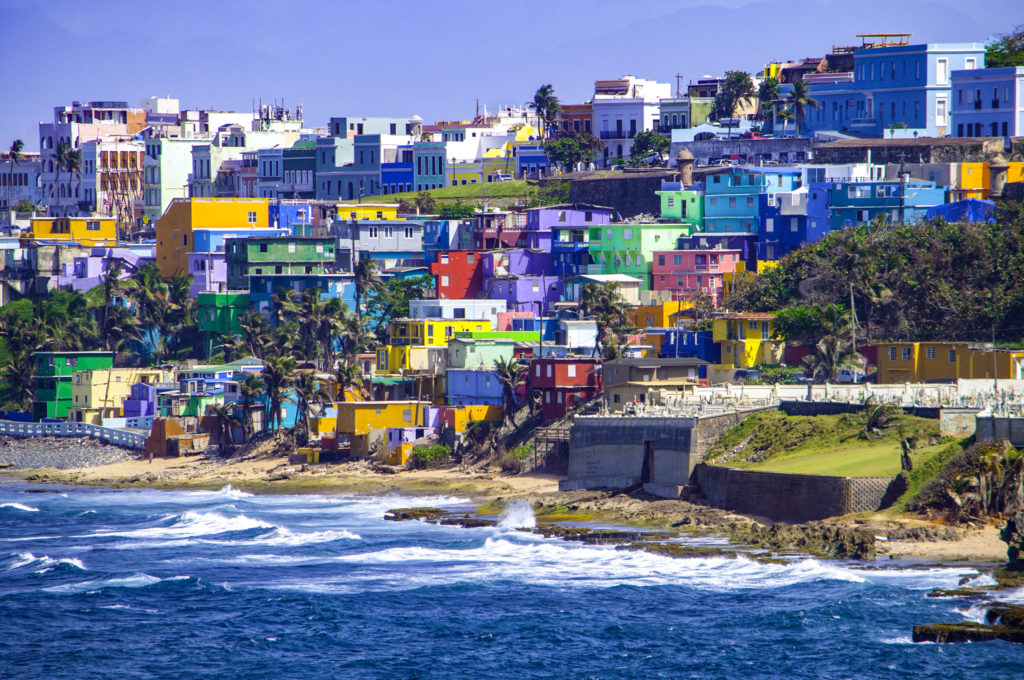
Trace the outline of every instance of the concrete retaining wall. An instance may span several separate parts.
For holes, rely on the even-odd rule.
[[[86,423],[70,422],[48,422],[42,423],[34,422],[0,421],[0,434],[24,437],[67,436],[90,436],[110,444],[135,449],[143,449],[147,435],[139,433],[104,427]]]
[[[813,156],[813,140],[806,138],[786,138],[757,140],[751,139],[713,140],[686,142],[675,142],[671,144],[669,154],[670,162],[674,160],[681,149],[686,147],[693,155],[696,160],[706,162],[710,160],[736,155],[747,157],[794,161],[798,158],[809,159]]]
[[[774,521],[805,522],[855,512],[879,510],[892,480],[888,478],[866,477],[849,478],[779,473],[745,470],[702,464],[696,466],[694,472],[698,484],[711,505],[732,511],[768,517]]]
[[[981,443],[990,443],[1007,440],[1016,448],[1024,447],[1024,418],[1012,417],[977,416],[976,421],[976,442]]]

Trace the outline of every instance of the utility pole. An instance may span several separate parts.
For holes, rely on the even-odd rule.
[[[899,202],[898,219],[901,226],[904,222],[905,203],[904,188],[904,154],[901,152],[899,170]]]
[[[681,96],[681,81],[684,75],[677,73],[675,77],[677,81],[676,94],[677,98]]]

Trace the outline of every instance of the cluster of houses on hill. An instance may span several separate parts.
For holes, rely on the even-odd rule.
[[[816,59],[768,64],[753,82],[775,79],[780,91],[767,110],[743,99],[728,122],[708,120],[724,78],[701,78],[684,89],[631,76],[596,82],[591,101],[562,105],[556,121],[545,121],[529,108],[506,107],[465,121],[426,123],[417,117],[332,117],[324,129],[306,128],[301,110],[263,104],[251,113],[182,110],[175,99],[150,98],[135,107],[119,101],[76,102],[55,108],[53,120],[39,125],[39,154],[12,154],[0,160],[0,304],[57,290],[89,291],[115,267],[125,278],[152,262],[165,279],[187,273],[209,356],[222,336],[242,335],[241,320],[250,310],[270,314],[278,290],[311,291],[356,307],[356,265],[370,258],[384,280],[426,277],[433,292],[410,303],[408,318],[394,319],[377,351],[357,356],[368,398],[342,392],[329,374],[319,376],[332,401],[311,417],[310,434],[325,448],[363,456],[381,446],[401,457],[414,439],[447,430],[461,435],[473,422],[502,420],[505,395],[494,364],[517,358],[529,369],[515,399],[536,401],[542,421],[554,422],[588,403],[617,412],[654,394],[735,380],[737,371],[799,361],[804,349],[784,346],[771,316],[721,308],[737,278],[765,272],[786,255],[836,230],[860,224],[912,222],[924,218],[990,220],[994,204],[1024,182],[1024,163],[1016,160],[1024,127],[1024,69],[986,69],[980,44],[910,45],[909,36],[888,34]],[[264,366],[252,357],[226,364],[117,368],[105,352],[39,352],[32,417],[154,431],[156,456],[201,447],[210,406],[231,405],[258,430],[274,420],[291,427],[297,417],[292,403],[270,418],[268,404],[241,396],[240,383]],[[1024,353],[952,343],[901,343],[865,347],[881,383],[1023,376]],[[571,182],[569,202],[538,206],[476,207],[468,215],[450,219],[413,208],[412,192],[556,176],[564,171]],[[586,285],[612,286],[628,308],[631,331],[619,358],[602,361],[597,323],[579,307]],[[660,171],[598,171],[630,160],[631,145],[641,131],[668,137],[672,149]],[[544,149],[546,137],[592,135],[602,148],[590,162],[557,168]],[[817,100],[790,134],[778,115],[798,82]],[[695,304],[709,309],[703,324],[695,325]]]

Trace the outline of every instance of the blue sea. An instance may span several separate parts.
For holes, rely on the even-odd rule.
[[[925,598],[931,588],[990,582],[971,567],[879,563],[866,565],[797,558],[785,564],[763,564],[743,558],[680,559],[547,539],[515,529],[534,522],[528,506],[515,508],[498,527],[470,529],[382,519],[389,508],[417,505],[469,508],[460,498],[324,495],[250,495],[228,487],[218,492],[56,488],[57,493],[26,493],[24,483],[0,484],[0,679],[36,679],[349,678],[1024,678],[1024,647],[1001,642],[960,645],[912,644],[913,624],[979,618],[982,610],[961,601]]]

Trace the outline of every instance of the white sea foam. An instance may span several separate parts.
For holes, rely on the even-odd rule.
[[[216,492],[216,495],[222,497],[238,500],[240,499],[252,497],[254,494],[235,489],[232,485],[229,484]]]
[[[5,538],[0,538],[0,541],[16,542],[57,539],[62,537],[58,535],[52,535],[48,536],[31,536],[27,537]]]
[[[908,636],[896,636],[898,637],[880,639],[881,644],[911,645],[915,644],[912,639]]]
[[[361,536],[347,530],[328,530],[309,532],[294,532],[283,527],[278,527],[269,535],[249,540],[242,543],[256,543],[268,545],[298,546],[309,544],[332,542],[339,540],[361,540]]]
[[[157,583],[189,579],[189,576],[176,576],[165,578],[161,578],[144,573],[138,572],[127,576],[89,580],[75,583],[63,584],[42,589],[48,592],[67,594],[72,594],[100,590],[106,588],[139,588],[153,585]]]
[[[25,505],[20,503],[13,502],[7,503],[0,504],[0,509],[10,509],[23,511],[28,512],[37,512],[40,510],[34,507]]]
[[[275,529],[275,525],[251,518],[245,515],[227,516],[214,512],[204,512],[188,511],[180,515],[169,515],[163,519],[170,524],[133,530],[98,532],[76,538],[109,536],[122,537],[180,539],[184,538],[206,536],[257,529]]]
[[[37,574],[45,573],[60,565],[70,566],[80,570],[86,570],[84,564],[78,558],[52,558],[46,555],[38,556],[31,553],[17,553],[7,557],[11,562],[4,566],[4,571],[11,571],[25,567],[33,567]]]
[[[532,529],[536,527],[536,517],[533,509],[529,502],[525,500],[517,500],[507,505],[503,511],[497,526],[503,530],[514,530],[522,528]]]

